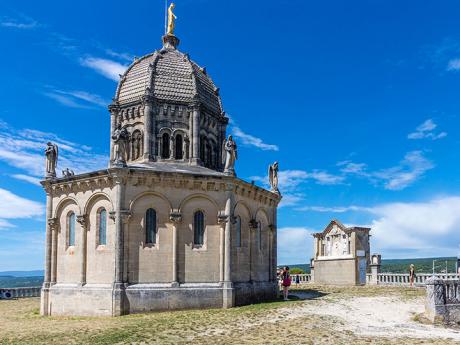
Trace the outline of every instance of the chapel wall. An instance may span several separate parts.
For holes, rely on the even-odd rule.
[[[315,283],[320,284],[345,285],[356,285],[357,281],[356,259],[337,259],[333,260],[315,260]]]

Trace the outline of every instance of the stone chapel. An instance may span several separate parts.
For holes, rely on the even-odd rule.
[[[41,300],[41,315],[121,316],[126,314],[162,310],[220,307],[226,308],[274,298],[277,294],[276,264],[277,260],[277,207],[281,199],[276,185],[271,192],[237,178],[233,168],[237,148],[230,136],[226,141],[226,129],[229,121],[224,112],[219,92],[206,70],[191,60],[190,55],[178,51],[179,39],[170,32],[163,37],[163,48],[136,59],[121,77],[113,101],[109,107],[111,125],[110,142],[110,161],[107,169],[76,175],[67,172],[64,177],[56,177],[57,147],[49,146],[47,170],[47,177],[42,183],[46,193],[46,268]],[[229,159],[227,148],[234,151]]]

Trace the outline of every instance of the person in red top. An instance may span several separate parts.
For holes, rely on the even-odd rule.
[[[289,288],[291,285],[291,277],[289,272],[289,268],[290,267],[286,266],[283,271],[282,276],[283,295],[285,301],[288,301],[289,289]]]

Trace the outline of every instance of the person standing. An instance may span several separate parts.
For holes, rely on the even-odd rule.
[[[300,276],[298,273],[295,277],[296,288],[298,288],[300,283]]]
[[[290,267],[286,266],[283,271],[282,275],[282,279],[283,293],[284,301],[288,301],[289,289],[289,288],[291,285],[291,277],[289,272],[289,268]]]
[[[409,271],[410,285],[411,289],[413,287],[416,277],[415,268],[414,264],[411,264],[410,267]]]

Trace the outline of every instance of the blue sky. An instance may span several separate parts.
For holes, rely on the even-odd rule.
[[[181,41],[180,49],[207,70],[221,90],[224,107],[233,121],[228,131],[235,135],[240,149],[237,170],[240,177],[265,185],[268,164],[279,159],[281,184],[284,199],[279,212],[279,264],[306,263],[312,254],[311,232],[321,231],[334,217],[349,225],[372,226],[372,251],[389,258],[457,255],[460,251],[460,166],[459,162],[460,98],[460,27],[458,23],[460,4],[456,1],[430,2],[408,1],[268,1],[205,1],[177,0],[177,34]],[[160,48],[164,24],[164,1],[137,1],[132,4],[120,1],[21,1],[3,0],[0,5],[0,67],[1,73],[0,96],[0,270],[42,268],[44,253],[44,193],[37,182],[43,174],[43,146],[48,139],[59,142],[61,150],[60,168],[71,168],[79,172],[106,167],[109,144],[109,117],[107,106],[114,94],[118,77],[134,58]]]

